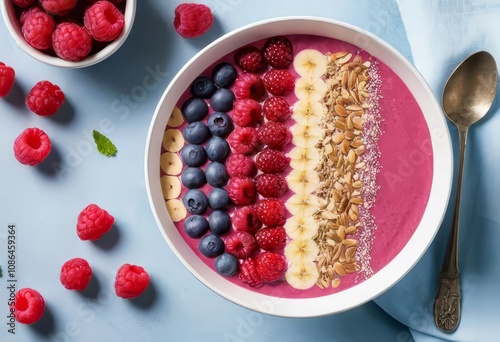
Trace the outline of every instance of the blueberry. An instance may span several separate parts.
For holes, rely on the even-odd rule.
[[[210,98],[217,88],[213,82],[209,77],[205,76],[198,76],[193,82],[190,89],[192,94],[201,98],[205,99]]]
[[[209,227],[208,221],[205,217],[198,215],[190,215],[184,222],[184,230],[186,234],[192,238],[198,238],[205,234],[208,231]]]
[[[224,241],[218,236],[214,234],[208,234],[201,239],[199,243],[199,251],[205,256],[211,258],[217,257],[223,253],[225,248]]]
[[[195,121],[197,122],[192,122],[187,125],[184,129],[183,134],[184,138],[188,143],[195,144],[201,144],[206,141],[210,137],[210,133],[207,126],[203,123],[199,121]]]
[[[205,174],[202,169],[201,169],[197,167],[187,167],[181,174],[181,180],[184,186],[185,186],[190,189],[199,188],[206,184],[206,179]]]
[[[207,155],[205,149],[199,145],[187,144],[180,150],[180,156],[182,160],[187,166],[194,167],[198,167],[203,165],[207,160]]]
[[[201,190],[197,189],[191,189],[187,191],[182,200],[184,205],[189,212],[193,214],[199,215],[203,213],[207,207],[208,203],[208,200],[205,194]]]
[[[237,272],[239,268],[239,262],[237,258],[233,255],[229,253],[223,253],[216,258],[215,263],[215,267],[218,273],[225,276],[234,276]]]
[[[226,137],[234,128],[233,122],[227,113],[219,112],[215,112],[208,118],[208,126],[209,130],[212,135],[222,137]]]
[[[230,90],[225,88],[218,88],[215,92],[210,99],[210,104],[212,108],[216,111],[222,112],[226,112],[230,111],[233,107],[233,103],[235,99],[234,93]]]
[[[203,120],[205,118],[209,111],[207,103],[202,99],[198,97],[191,97],[184,102],[181,108],[181,111],[186,121],[191,122]]]
[[[231,227],[231,221],[230,217],[225,211],[221,210],[214,210],[209,216],[208,221],[210,230],[211,230],[213,234],[222,235],[228,232]]]
[[[205,171],[206,180],[209,184],[214,187],[222,187],[227,184],[228,179],[228,175],[225,167],[223,163],[217,162],[212,162],[207,165]]]
[[[209,139],[205,148],[206,150],[207,156],[209,160],[214,161],[223,162],[229,153],[230,149],[228,142],[224,139],[220,137],[214,136]]]
[[[208,195],[208,199],[209,205],[212,209],[222,209],[226,207],[229,203],[229,198],[228,194],[226,190],[221,188],[213,188]]]
[[[212,72],[212,78],[215,85],[222,88],[230,86],[235,80],[237,76],[237,72],[233,65],[227,62],[223,62],[215,66]]]

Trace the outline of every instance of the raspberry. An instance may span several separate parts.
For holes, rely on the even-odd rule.
[[[36,128],[27,128],[17,137],[14,143],[14,154],[16,159],[23,164],[33,166],[40,164],[48,155],[51,149],[51,142],[47,134],[43,130]]]
[[[251,258],[246,258],[248,259],[244,259],[240,266],[240,271],[239,278],[242,282],[247,284],[253,287],[257,287],[262,286],[263,282],[260,276],[257,271],[257,263],[255,259]]]
[[[174,27],[179,35],[184,38],[194,38],[200,36],[209,30],[213,22],[213,14],[208,6],[201,4],[184,3],[177,6],[175,10]]]
[[[150,281],[150,277],[143,267],[135,265],[128,264],[124,264],[118,269],[115,280],[115,289],[116,295],[122,298],[134,298],[138,296],[144,292],[148,286]]]
[[[69,13],[76,5],[78,1],[79,0],[40,0],[42,7],[49,13],[54,15],[63,16]]]
[[[290,118],[292,114],[291,106],[286,99],[280,96],[270,97],[264,101],[262,110],[264,115],[268,120],[273,121],[280,121],[284,122]]]
[[[286,210],[283,201],[276,199],[262,199],[255,204],[254,209],[258,219],[266,226],[272,227],[275,226],[280,226],[284,224],[286,220]]]
[[[253,179],[249,177],[234,177],[229,180],[227,187],[228,196],[232,200],[234,204],[239,205],[247,205],[253,202],[255,198],[256,193],[255,186]]]
[[[89,283],[92,275],[92,270],[89,264],[85,259],[79,258],[75,258],[69,260],[64,263],[61,269],[60,276],[60,280],[63,286],[67,289],[80,291],[85,289]]]
[[[56,54],[62,59],[70,61],[80,61],[88,55],[92,48],[92,37],[88,31],[83,27],[75,23],[63,22],[57,26],[52,35],[53,47]]]
[[[19,18],[19,21],[22,26],[26,20],[26,18],[32,14],[42,12],[44,11],[38,6],[34,6],[32,7],[31,7],[22,12]]]
[[[237,232],[230,235],[226,238],[225,245],[226,249],[225,251],[233,255],[239,259],[244,259],[250,257],[257,249],[257,244],[255,239],[253,235],[247,232]]]
[[[257,217],[254,210],[252,206],[244,206],[235,210],[232,217],[232,222],[233,226],[236,231],[249,232],[247,233],[253,234],[261,228],[262,224]]]
[[[237,99],[233,105],[233,109],[230,113],[231,118],[233,122],[240,126],[247,126],[254,125],[261,122],[263,119],[262,112],[262,108],[259,102],[253,99]]]
[[[287,266],[285,258],[281,255],[276,253],[266,251],[262,253],[257,257],[256,262],[256,270],[263,282],[272,282],[277,280],[281,278],[284,274],[286,270]]]
[[[33,289],[29,288],[22,288],[16,292],[15,297],[14,303],[9,308],[14,311],[15,318],[17,322],[25,324],[32,324],[36,322],[41,319],[44,313],[45,306],[45,302],[41,294],[37,291]]]
[[[279,174],[260,174],[255,178],[257,192],[264,197],[269,198],[278,198],[285,193],[288,188],[286,179],[283,175]]]
[[[263,172],[271,174],[283,172],[289,164],[290,159],[286,155],[283,151],[276,150],[269,148],[265,148],[256,156],[256,167]]]
[[[258,72],[263,71],[266,66],[266,62],[263,58],[261,51],[255,46],[247,46],[242,48],[241,48],[235,53],[234,57],[235,63],[239,66],[244,70],[250,72]]]
[[[78,217],[77,222],[77,233],[78,237],[82,240],[89,240],[94,241],[99,239],[103,235],[110,230],[114,222],[114,217],[105,210],[101,208],[95,204],[90,204],[81,211]]]
[[[113,41],[123,30],[125,22],[123,13],[112,3],[108,1],[97,1],[84,12],[84,26],[90,33],[95,40],[104,42]]]
[[[284,123],[272,121],[268,121],[258,129],[258,137],[261,143],[268,145],[268,147],[275,149],[282,149],[286,145],[292,141],[292,135],[288,127]]]
[[[21,29],[22,30],[22,34],[27,43],[36,49],[40,50],[44,50],[49,49],[52,45],[52,34],[54,30],[55,26],[55,20],[48,14],[44,12],[38,12],[28,16],[25,19]]]
[[[262,79],[257,75],[248,72],[244,72],[239,75],[236,79],[233,85],[232,89],[235,96],[239,99],[245,99],[250,98],[259,101],[265,94],[266,90]]]
[[[286,70],[280,69],[272,69],[267,71],[263,78],[263,82],[268,92],[275,96],[280,95],[284,95],[293,90],[295,81],[293,75]]]
[[[13,68],[4,64],[4,63],[0,62],[0,97],[4,97],[9,93],[12,88],[14,84],[15,78],[15,72]]]
[[[26,100],[26,106],[33,112],[39,115],[44,116],[48,116],[52,115],[59,110],[59,108],[63,105],[65,98],[64,94],[60,87],[48,81],[40,81],[31,89],[27,95]]]
[[[245,155],[238,153],[234,153],[227,158],[225,163],[227,172],[230,177],[249,176],[253,174],[255,170],[255,165],[253,159]]]
[[[269,227],[258,230],[255,235],[255,239],[259,247],[267,251],[278,251],[283,249],[286,245],[287,241],[287,237],[285,229],[282,227]]]
[[[292,63],[293,57],[293,48],[292,44],[288,38],[281,36],[276,36],[278,37],[273,37],[267,40],[262,50],[263,57],[267,62],[270,65],[275,68],[286,68]]]
[[[259,142],[256,128],[250,127],[236,127],[234,131],[228,136],[228,141],[231,147],[238,153],[244,154],[248,154],[254,151],[257,147]]]
[[[22,8],[26,8],[32,5],[35,1],[36,0],[12,0],[13,3],[18,6]]]

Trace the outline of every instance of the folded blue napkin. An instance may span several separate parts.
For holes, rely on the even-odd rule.
[[[458,329],[453,333],[443,333],[434,326],[433,304],[438,284],[438,278],[449,239],[455,197],[455,188],[451,195],[449,208],[438,234],[429,249],[412,271],[391,289],[375,300],[388,313],[409,327],[416,342],[449,341],[499,341],[500,334],[500,203],[498,199],[500,194],[500,112],[500,87],[497,87],[497,97],[488,115],[470,129],[467,146],[463,185],[459,245],[459,267],[461,272],[462,316]],[[427,81],[439,102],[446,80],[457,65],[472,53],[482,50],[490,52],[500,66],[500,0],[439,0],[397,0],[410,45],[415,66]],[[450,130],[455,148],[455,159],[458,159],[456,128],[450,123]]]

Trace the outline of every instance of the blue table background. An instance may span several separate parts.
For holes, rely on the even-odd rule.
[[[165,88],[180,68],[197,52],[215,39],[232,30],[256,21],[285,15],[311,15],[341,20],[365,29],[381,37],[411,60],[411,53],[396,2],[363,0],[350,4],[346,1],[309,1],[289,0],[283,8],[282,2],[230,0],[198,1],[211,6],[215,16],[214,25],[208,33],[197,39],[182,39],[173,29],[174,8],[182,1],[139,0],[136,19],[129,38],[117,53],[102,63],[85,69],[65,70],[48,66],[33,59],[20,50],[8,34],[4,22],[0,20],[0,60],[16,69],[16,84],[9,96],[0,100],[0,261],[3,273],[0,283],[0,341],[148,341],[161,340],[184,341],[413,341],[407,329],[372,302],[342,314],[310,319],[286,319],[260,314],[235,305],[207,289],[189,273],[171,251],[157,228],[147,200],[144,177],[144,152],[148,128],[156,106]],[[31,326],[16,324],[14,334],[8,333],[7,230],[9,224],[16,225],[16,288],[33,287],[42,293],[46,301],[46,312],[41,321]],[[35,168],[22,165],[15,160],[12,150],[13,140],[27,127],[43,128],[52,139],[53,149],[47,161]],[[111,232],[96,243],[80,241],[75,232],[76,219],[80,210],[90,203],[97,203],[115,216],[116,222]],[[36,82],[46,79],[59,85],[67,96],[62,110],[52,117],[40,117],[30,113],[24,104],[24,96]],[[124,300],[115,296],[113,286],[116,271],[122,263],[132,263],[144,266],[151,276],[151,283],[146,293],[135,300]],[[82,293],[65,290],[59,282],[60,266],[74,256],[86,258],[93,268],[94,276],[90,288]],[[99,155],[90,136],[95,128],[109,137],[118,148],[117,157],[111,158]]]

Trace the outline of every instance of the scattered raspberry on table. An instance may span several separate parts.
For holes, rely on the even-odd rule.
[[[44,299],[41,294],[37,291],[31,288],[22,288],[16,292],[15,297],[15,302],[11,307],[14,311],[15,318],[17,322],[25,324],[32,324],[36,322],[41,319],[44,313],[45,305]]]
[[[174,27],[179,35],[184,38],[194,38],[202,35],[209,30],[213,22],[213,15],[209,7],[202,4],[186,3],[182,3],[175,8]]]
[[[14,84],[15,78],[15,72],[13,68],[4,64],[3,62],[0,62],[0,97],[5,97],[11,90]]]
[[[92,274],[92,268],[86,260],[82,258],[74,258],[65,262],[61,268],[60,276],[60,280],[62,284],[66,289],[73,290],[81,291],[85,289],[88,285],[90,281]]]
[[[123,298],[133,298],[137,297],[143,293],[149,285],[150,279],[149,275],[142,266],[127,264],[123,264],[117,272],[115,282],[115,291],[117,296]]]
[[[60,87],[50,82],[50,81],[45,80],[37,83],[35,85],[29,92],[26,97],[26,105],[30,110],[36,114],[43,116],[49,116],[55,114],[60,108],[63,105],[65,98],[64,92],[60,88]]]
[[[94,241],[100,238],[111,229],[114,222],[114,217],[105,210],[101,208],[95,204],[90,204],[81,211],[78,217],[77,224],[77,233],[78,237],[82,240],[89,240]]]
[[[51,148],[51,142],[47,134],[42,130],[38,128],[27,128],[18,136],[14,142],[14,154],[16,159],[21,163],[26,165],[33,166],[40,164],[49,155]]]

